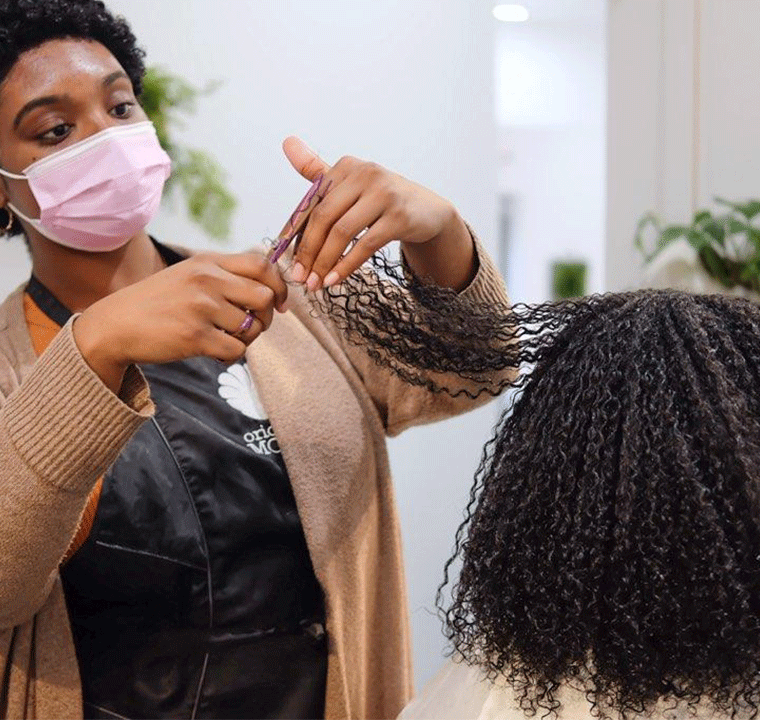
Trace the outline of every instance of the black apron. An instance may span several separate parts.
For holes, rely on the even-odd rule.
[[[92,530],[85,543],[61,570],[82,678],[85,717],[170,718],[320,718],[324,715],[327,663],[324,599],[312,566],[286,469],[271,427],[262,410],[244,362],[228,367],[211,359],[195,358],[170,364],[141,366],[157,408],[155,418],[141,426],[106,475]],[[27,289],[42,310],[61,325],[70,315],[34,277]],[[182,258],[159,246],[164,257],[172,262]]]

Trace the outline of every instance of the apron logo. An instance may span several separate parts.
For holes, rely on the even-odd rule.
[[[219,394],[229,405],[249,418],[262,421],[268,419],[259,399],[258,395],[247,367],[241,364],[231,367],[219,376]]]
[[[238,363],[219,375],[218,379],[219,385],[219,395],[233,408],[249,418],[261,422],[262,426],[247,433],[242,437],[246,446],[258,455],[265,455],[280,454],[280,449],[272,427],[264,410],[247,366]]]

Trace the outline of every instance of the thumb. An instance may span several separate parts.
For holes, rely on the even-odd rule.
[[[313,151],[299,138],[294,136],[290,136],[284,140],[282,147],[287,158],[291,164],[299,174],[308,180],[313,181],[320,175],[326,174],[331,168]]]

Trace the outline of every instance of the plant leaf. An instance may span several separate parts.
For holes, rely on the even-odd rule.
[[[744,203],[740,203],[732,202],[722,198],[716,197],[715,200],[719,203],[727,206],[743,216],[748,220],[752,220],[756,216],[760,215],[760,200],[750,200]]]
[[[660,229],[659,220],[655,214],[648,213],[641,217],[637,225],[634,240],[634,245],[645,257],[645,262],[648,262],[654,256],[646,249],[645,244],[644,235],[651,226],[659,237]]]
[[[689,232],[689,227],[681,225],[675,225],[664,228],[661,228],[658,218],[652,214],[646,214],[639,222],[635,242],[637,248],[645,255],[645,262],[650,262],[669,245],[685,235]],[[654,243],[654,248],[649,252],[645,246],[644,235],[646,231],[649,227],[653,228],[657,236]]]
[[[760,252],[760,229],[748,224],[746,230],[748,239],[753,245],[756,252]]]
[[[175,168],[176,179],[181,186],[186,199],[190,217],[212,237],[223,240],[229,236],[231,219],[237,204],[236,198],[225,188],[225,174],[213,158],[203,151],[188,148]]]
[[[708,220],[707,218],[701,225],[702,230],[710,236],[713,242],[717,243],[722,246],[724,245],[727,229],[726,224],[710,216]]]
[[[706,247],[711,247],[712,243],[712,238],[708,233],[702,230],[690,228],[685,228],[685,233],[687,241],[698,251],[699,251]]]
[[[753,262],[748,264],[741,269],[740,278],[743,284],[751,283],[754,279],[756,283],[760,278],[760,268],[757,262]]]
[[[743,222],[731,216],[727,216],[726,223],[726,227],[730,235],[731,234],[739,234],[745,231],[746,223]]]
[[[743,255],[760,253],[760,228],[754,226],[750,223],[741,221],[732,218],[729,224],[732,236],[743,236],[735,241],[739,251]],[[750,252],[754,249],[754,253]]]
[[[744,213],[748,220],[751,220],[759,215],[760,215],[760,201],[756,200],[752,200],[747,203],[743,206],[744,210]]]
[[[660,250],[681,237],[687,236],[690,230],[687,226],[674,225],[665,228],[662,232],[658,242],[658,249]]]
[[[725,287],[729,288],[733,286],[724,259],[719,256],[713,247],[708,244],[703,246],[699,251],[699,256],[708,273],[720,281]]]
[[[203,151],[186,148],[176,144],[171,137],[175,127],[183,125],[179,115],[189,115],[195,112],[197,98],[214,91],[220,86],[218,82],[209,83],[203,88],[195,87],[179,76],[174,75],[159,67],[154,66],[147,69],[140,98],[141,105],[155,126],[159,141],[172,159],[173,171],[166,186],[165,196],[170,197],[177,186],[181,188],[190,218],[204,229],[212,238],[223,239],[229,236],[232,215],[236,206],[236,199],[227,188],[224,172],[212,157]]]

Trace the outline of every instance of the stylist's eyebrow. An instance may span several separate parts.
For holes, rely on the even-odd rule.
[[[55,104],[70,99],[68,95],[53,95],[35,99],[24,105],[16,116],[13,125],[15,131],[26,114],[37,108]],[[116,81],[123,78],[128,79],[128,75],[123,71],[116,71],[105,77],[103,81],[103,86],[108,87]]]
[[[13,125],[15,131],[24,117],[33,110],[39,107],[56,104],[65,100],[69,97],[65,95],[56,95],[52,96],[41,97],[31,101],[24,105],[16,116]]]
[[[116,80],[124,78],[128,79],[127,74],[123,71],[117,71],[112,73],[105,78],[102,84],[107,87],[115,82]]]

